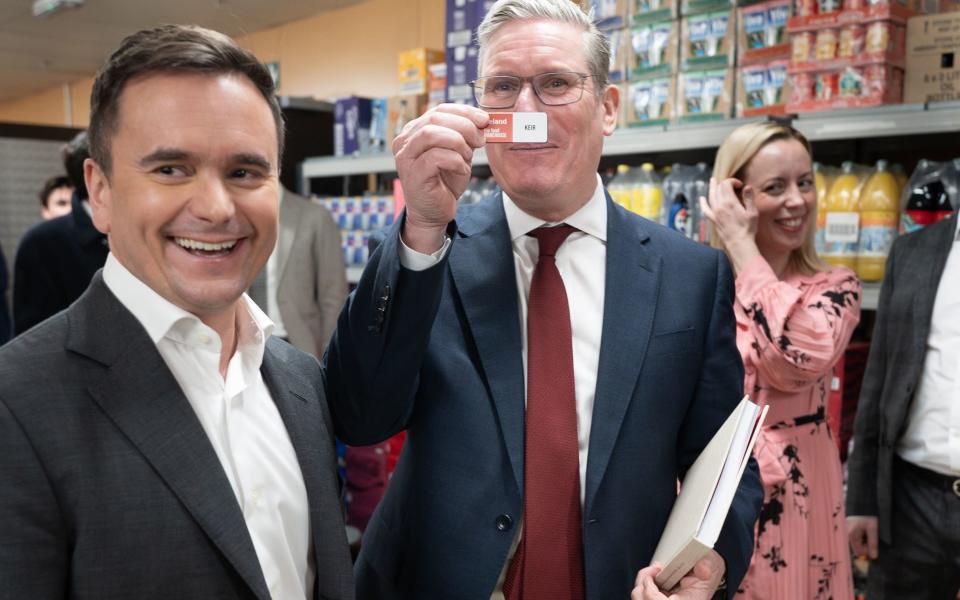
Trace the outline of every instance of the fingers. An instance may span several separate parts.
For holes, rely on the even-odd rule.
[[[635,586],[631,593],[631,600],[666,600],[666,598],[657,586],[654,579],[661,569],[660,564],[654,564],[639,571],[635,581]]]
[[[482,137],[481,133],[470,125],[472,131],[462,124],[470,122],[458,117],[451,117],[461,122],[442,124],[448,117],[430,117],[430,119],[413,126],[395,139],[393,145],[394,152],[398,165],[417,160],[423,154],[435,148],[440,148],[453,150],[459,153],[464,161],[471,162],[478,138]],[[463,127],[463,131],[456,129],[457,126]],[[433,123],[434,119],[440,123]]]
[[[648,579],[652,580],[659,574],[663,567],[658,563],[654,563],[646,567],[639,571],[635,580],[635,586],[641,586],[644,580]]]
[[[859,556],[867,556],[871,559],[875,559],[879,557],[878,522],[878,518],[870,516],[848,516],[847,521],[848,536],[852,548],[855,554]]]
[[[877,519],[872,519],[867,523],[866,530],[867,554],[871,560],[875,560],[879,557],[878,536],[878,523]]]
[[[449,138],[444,132],[455,134],[452,139],[459,137],[467,147],[472,149],[482,147],[484,143],[484,137],[481,128],[486,126],[489,119],[488,114],[473,107],[458,105],[442,105],[407,123],[400,135],[394,139],[393,146],[394,155],[398,155],[413,142],[426,137],[428,142],[432,136],[440,134],[441,138]]]
[[[859,556],[863,556],[867,554],[865,535],[863,528],[858,524],[852,522],[848,528],[848,536],[851,547],[855,555]]]

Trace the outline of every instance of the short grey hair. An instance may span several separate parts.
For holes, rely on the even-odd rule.
[[[594,81],[595,94],[601,94],[609,84],[610,44],[608,37],[598,30],[592,19],[592,10],[586,14],[578,3],[572,0],[498,0],[491,8],[478,28],[477,35],[479,43],[479,64],[481,73],[484,60],[485,48],[501,26],[513,21],[543,19],[573,25],[582,29],[584,50],[589,72]]]

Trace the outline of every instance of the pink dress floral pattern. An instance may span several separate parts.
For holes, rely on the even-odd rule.
[[[841,266],[812,275],[791,275],[780,281],[766,261],[759,257],[745,267],[736,280],[737,343],[745,365],[745,390],[755,402],[770,408],[755,450],[766,495],[756,527],[754,552],[748,572],[738,589],[738,598],[764,600],[853,600],[852,576],[843,505],[842,473],[837,450],[824,417],[832,369],[845,349],[860,316],[861,284],[853,272]]]

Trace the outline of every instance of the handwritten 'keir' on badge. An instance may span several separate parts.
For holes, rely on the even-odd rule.
[[[543,143],[547,141],[547,114],[543,112],[515,112],[513,113],[489,113],[489,123],[483,131],[486,143]]]

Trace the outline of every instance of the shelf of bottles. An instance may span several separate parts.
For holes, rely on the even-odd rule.
[[[866,109],[837,111],[830,113],[814,113],[797,117],[792,123],[812,141],[817,141],[952,132],[960,132],[960,102],[884,106]],[[732,130],[746,122],[758,119],[735,119],[695,124],[681,124],[650,127],[619,129],[605,141],[604,154],[610,156],[717,147]],[[313,178],[395,172],[396,168],[393,156],[389,153],[366,156],[346,157],[314,157],[302,162],[301,175],[304,190],[309,189],[309,181]],[[482,149],[474,155],[474,166],[489,164]]]

